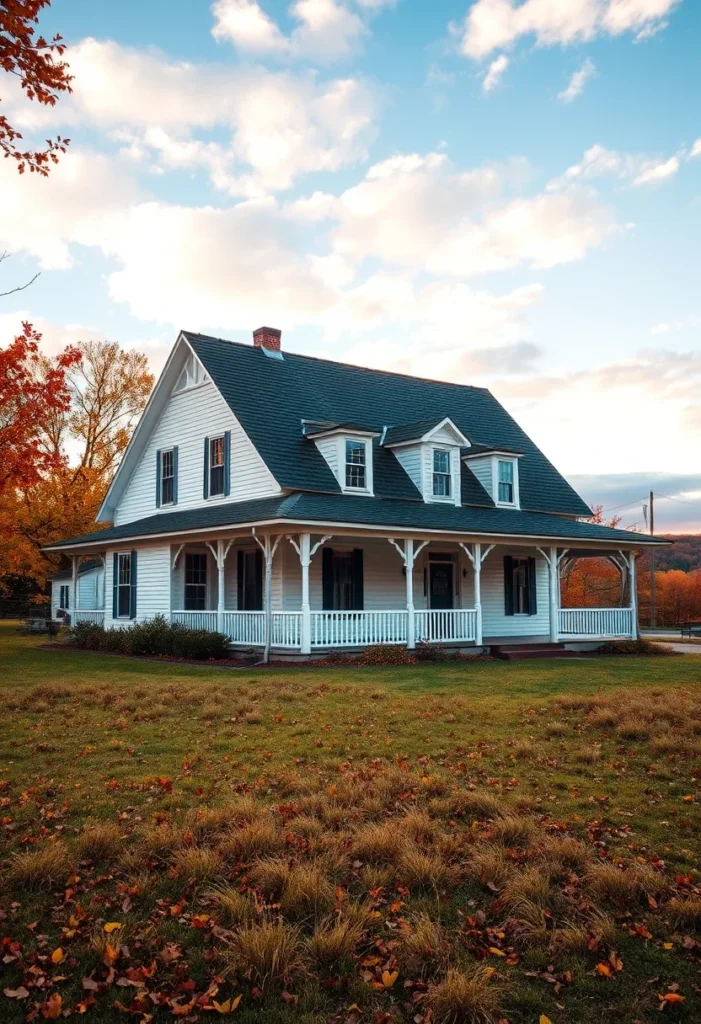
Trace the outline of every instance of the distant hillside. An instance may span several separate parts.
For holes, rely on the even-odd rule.
[[[668,535],[662,535],[675,542],[673,546],[657,549],[656,558],[656,568],[663,571],[673,569],[681,570],[686,572],[701,569],[701,535]]]

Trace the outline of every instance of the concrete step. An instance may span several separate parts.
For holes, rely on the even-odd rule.
[[[540,643],[536,644],[521,644],[495,645],[491,647],[491,654],[495,657],[508,661],[579,657],[578,653],[565,648],[564,644],[558,643]]]

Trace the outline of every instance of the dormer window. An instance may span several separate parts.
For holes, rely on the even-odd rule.
[[[345,488],[363,490],[367,489],[367,477],[366,473],[367,455],[367,444],[365,440],[346,439],[345,446]]]
[[[442,449],[433,449],[433,456],[432,492],[434,497],[450,499],[452,495],[451,486],[452,477],[451,466],[451,458],[450,451]]]
[[[511,505],[515,504],[514,463],[512,460],[498,460],[498,503]]]

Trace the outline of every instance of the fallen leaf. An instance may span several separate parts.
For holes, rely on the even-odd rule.
[[[599,974],[606,977],[612,977],[612,970],[609,964],[605,963],[599,963],[596,965],[596,969]]]
[[[61,963],[64,958],[64,953],[62,948],[58,947],[53,951],[51,955],[51,959],[52,963],[57,964]]]
[[[666,1003],[678,1003],[676,1004],[684,1003],[686,997],[678,993],[674,992],[669,992],[662,995],[657,995],[662,1001],[662,1006]]]
[[[16,999],[26,999],[29,995],[29,991],[23,986],[21,986],[16,989],[4,988],[4,993],[7,998]]]
[[[539,1020],[539,1024],[552,1024],[552,1022],[550,1018],[544,1014],[541,1014]]]
[[[53,993],[46,1002],[42,1004],[41,1009],[43,1019],[57,1019],[62,1015],[63,1003],[60,993]]]
[[[392,988],[398,978],[399,972],[395,970],[396,971],[391,971],[385,970],[382,974],[382,982],[386,990]]]
[[[122,928],[122,924],[117,922],[112,922],[104,924],[104,933],[110,934]]]

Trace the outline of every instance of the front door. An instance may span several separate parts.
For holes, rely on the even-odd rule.
[[[429,562],[429,600],[430,608],[436,610],[453,609],[454,575],[454,567],[453,562]]]

